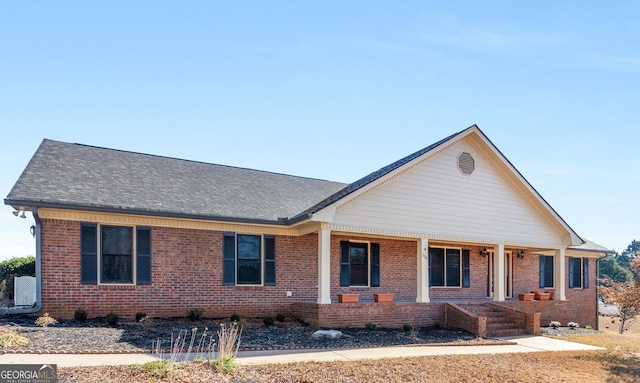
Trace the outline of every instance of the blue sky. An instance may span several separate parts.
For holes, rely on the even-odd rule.
[[[349,182],[475,123],[578,234],[619,252],[638,237],[640,174],[638,112],[640,104],[640,5],[632,1],[611,2],[553,1],[519,2],[475,1],[331,2],[99,1],[45,1],[0,3],[0,127],[2,134],[0,193],[5,198],[44,137],[52,139],[345,182]],[[36,252],[28,229],[33,221],[13,217],[10,206],[0,208],[0,259]]]

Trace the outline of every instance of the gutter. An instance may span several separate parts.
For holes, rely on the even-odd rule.
[[[18,308],[14,307],[10,308],[4,308],[0,309],[0,315],[13,314],[31,314],[40,311],[42,307],[42,281],[41,274],[42,276],[41,267],[41,222],[38,213],[38,207],[32,207],[32,212],[36,225],[35,234],[36,238],[36,261],[35,265],[36,269],[36,301],[34,306],[25,308]]]

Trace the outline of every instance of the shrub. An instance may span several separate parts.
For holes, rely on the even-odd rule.
[[[568,322],[567,326],[571,328],[571,329],[575,329],[580,327],[578,323],[576,322]]]
[[[4,280],[11,276],[35,276],[35,256],[28,256],[26,257],[17,257],[6,260],[0,262],[0,280]]]
[[[279,322],[284,322],[285,320],[286,319],[284,314],[280,313],[279,312],[276,316],[276,320]]]
[[[403,325],[403,330],[407,332],[412,331],[410,330],[414,327],[412,325],[407,323]]]
[[[264,325],[268,327],[273,325],[274,323],[274,318],[271,316],[265,316],[264,315],[263,320]]]
[[[87,320],[88,316],[88,314],[86,310],[82,308],[79,308],[74,311],[74,319],[79,322],[84,322]]]
[[[35,256],[28,256],[26,257],[16,257],[0,262],[0,292],[4,298],[11,300],[14,299],[14,278],[21,276],[35,276]]]
[[[115,312],[111,311],[106,315],[106,320],[109,325],[113,326],[117,325],[119,317]]]
[[[434,327],[437,329],[446,329],[447,327],[446,323],[441,321],[437,321]]]
[[[140,312],[136,312],[135,317],[135,321],[139,323],[147,316],[145,312],[138,311]]]
[[[230,319],[231,322],[238,322],[240,321],[240,317],[239,314],[238,314],[234,312],[231,316]]]
[[[549,326],[555,329],[559,328],[560,326],[561,328],[561,323],[558,321],[551,321],[549,324]]]
[[[372,331],[376,330],[377,326],[376,324],[371,322],[367,322],[365,325],[365,328],[370,331]]]
[[[36,325],[46,328],[50,325],[52,325],[57,323],[59,322],[52,317],[50,317],[48,313],[46,313],[42,316],[38,317],[36,321],[35,322]]]
[[[188,309],[187,312],[187,316],[188,320],[193,321],[198,321],[202,319],[204,313],[203,309],[194,308],[192,309]]]

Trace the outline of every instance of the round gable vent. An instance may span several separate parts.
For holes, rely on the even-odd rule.
[[[463,174],[468,175],[472,174],[475,169],[475,162],[473,158],[470,154],[466,152],[462,152],[458,157],[458,167]]]

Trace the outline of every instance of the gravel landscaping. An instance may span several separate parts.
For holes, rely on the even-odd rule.
[[[82,323],[72,320],[61,320],[55,325],[45,328],[35,325],[35,317],[27,316],[12,316],[0,318],[0,330],[15,332],[29,339],[29,345],[6,348],[4,352],[44,352],[67,353],[90,352],[119,352],[124,353],[149,352],[159,340],[163,351],[169,351],[172,337],[176,338],[180,334],[187,335],[187,346],[194,330],[196,344],[204,332],[217,338],[216,332],[222,323],[229,324],[228,320],[204,320],[192,322],[184,318],[164,319],[153,319],[146,323],[137,323],[132,320],[122,320],[115,326],[108,326],[104,318],[94,318]],[[483,339],[464,331],[434,328],[421,328],[415,336],[404,330],[380,328],[369,330],[362,328],[345,328],[337,329],[344,334],[338,339],[315,338],[311,336],[315,329],[289,318],[284,322],[277,322],[272,326],[264,326],[261,319],[242,319],[241,350],[313,349],[318,348],[354,348],[401,345],[439,344],[454,345],[503,344],[501,340]]]

